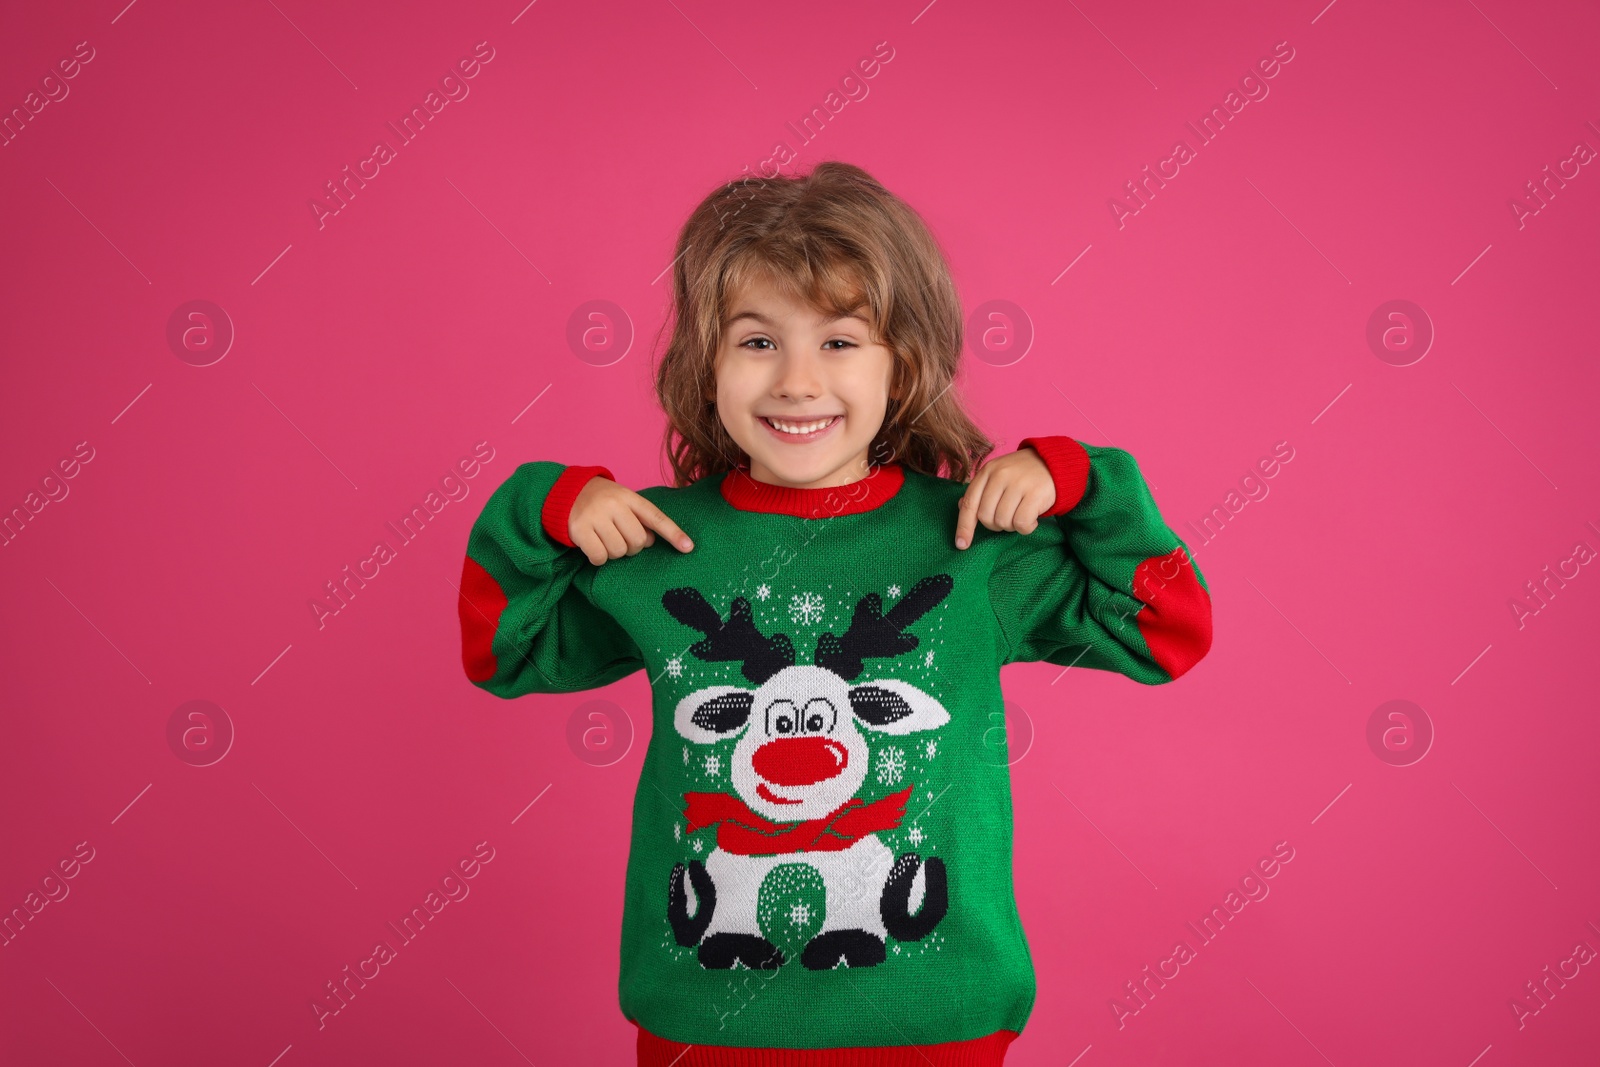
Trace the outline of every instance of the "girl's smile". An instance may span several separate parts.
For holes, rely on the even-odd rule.
[[[758,420],[762,422],[775,437],[787,444],[800,444],[815,441],[832,432],[843,419],[842,414],[805,419],[758,416]]]

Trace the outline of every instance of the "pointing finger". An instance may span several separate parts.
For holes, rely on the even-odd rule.
[[[971,542],[976,526],[978,508],[985,485],[988,479],[987,467],[979,471],[960,500],[958,519],[955,535],[955,544],[958,549],[965,549]]]
[[[642,507],[636,501],[635,512],[645,525],[662,534],[682,552],[687,552],[693,549],[693,542],[683,530],[669,517],[653,504],[641,497]]]

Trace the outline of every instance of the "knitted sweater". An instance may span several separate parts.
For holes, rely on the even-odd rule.
[[[891,464],[846,487],[805,490],[756,482],[742,468],[679,488],[639,489],[695,540],[687,554],[660,538],[640,552],[595,566],[568,540],[567,517],[579,489],[605,467],[524,462],[487,501],[469,536],[459,604],[465,670],[471,682],[500,697],[594,689],[646,669],[653,690],[653,728],[634,798],[621,945],[620,1008],[639,1028],[640,1064],[997,1064],[1031,1015],[1037,985],[1012,886],[1012,806],[999,667],[1024,660],[1115,671],[1145,685],[1174,681],[1207,653],[1211,642],[1210,593],[1186,546],[1164,522],[1130,453],[1061,436],[1024,439],[1049,465],[1057,500],[1031,534],[976,529],[968,549],[953,546],[962,483]]]

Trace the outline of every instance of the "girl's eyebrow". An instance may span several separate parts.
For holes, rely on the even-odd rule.
[[[777,324],[772,320],[756,311],[746,310],[734,315],[725,322],[725,327],[730,327],[741,320],[746,319],[751,319],[771,328]],[[848,319],[857,320],[866,325],[871,325],[864,316],[854,313],[833,317],[824,321],[823,326]]]

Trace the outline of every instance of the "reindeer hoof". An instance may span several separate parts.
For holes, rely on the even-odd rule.
[[[669,879],[668,917],[678,944],[687,947],[697,943],[711,922],[716,902],[715,885],[700,860],[691,860],[687,869],[688,879],[693,888],[697,902],[697,912],[691,917],[688,913],[687,891],[684,882],[685,868],[682,863],[675,864]]]
[[[930,933],[945,915],[948,905],[946,870],[942,859],[933,856],[924,863],[916,853],[906,853],[898,859],[887,878],[880,905],[881,916],[890,935],[901,941],[917,941]],[[925,885],[923,896],[917,915],[910,915],[909,905],[912,884],[920,866],[924,868]]]
[[[742,961],[750,969],[769,970],[777,969],[783,962],[783,954],[778,948],[764,938],[752,934],[718,933],[706,939],[699,949],[699,960],[704,967],[711,969],[729,969],[737,961]]]
[[[849,967],[873,966],[883,962],[886,956],[885,942],[876,935],[864,930],[851,928],[835,930],[820,934],[811,940],[802,952],[802,962],[809,970],[834,969],[842,958]]]

